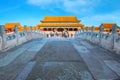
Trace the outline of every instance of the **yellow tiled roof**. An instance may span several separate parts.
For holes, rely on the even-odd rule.
[[[94,26],[94,30],[95,32],[99,32],[100,31],[99,26]]]
[[[6,23],[5,26],[5,28],[15,28],[13,27],[18,26],[19,29],[21,27],[20,23]]]
[[[76,16],[45,16],[43,20],[41,20],[42,24],[44,22],[80,22],[80,20],[77,20]]]
[[[68,24],[70,23],[66,24],[59,24],[61,23],[55,24],[50,23],[46,24],[42,23],[43,24],[39,24],[36,26],[43,27],[83,27],[85,25],[79,24]]]
[[[104,28],[112,29],[113,25],[115,25],[115,23],[102,23],[103,28],[106,29]]]

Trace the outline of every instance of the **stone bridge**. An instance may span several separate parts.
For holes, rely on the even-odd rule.
[[[95,33],[94,31],[90,32],[80,31],[76,32],[75,37],[76,38],[46,38],[44,32],[36,31],[26,31],[26,26],[24,32],[20,33],[18,32],[17,27],[16,25],[15,29],[15,33],[11,34],[5,34],[4,31],[4,26],[0,26],[0,50],[1,48],[0,57],[0,80],[120,80],[120,37],[117,35],[115,25],[112,32],[112,34],[106,34],[102,33],[102,31],[99,33]]]

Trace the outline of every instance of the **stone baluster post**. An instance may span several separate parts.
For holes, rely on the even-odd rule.
[[[42,30],[39,29],[40,33],[40,38],[42,38]]]
[[[16,45],[20,44],[19,43],[19,37],[18,26],[15,25],[15,29],[14,27],[15,31],[15,33]]]
[[[80,29],[78,32],[78,38],[80,34]]]
[[[36,27],[34,27],[34,32],[36,32]]]
[[[30,26],[30,32],[32,32],[32,26]]]
[[[38,32],[40,32],[40,29],[38,27]]]
[[[84,28],[82,28],[83,33],[84,32]]]
[[[112,34],[116,34],[117,33],[117,29],[118,27],[115,23],[112,28]]]
[[[43,32],[43,38],[47,37],[47,36],[45,32]]]
[[[36,39],[37,31],[36,27],[35,26],[34,29],[34,33]]]
[[[24,32],[26,40],[28,40],[27,28],[27,25],[24,25]]]
[[[84,38],[84,28],[82,27],[81,31],[82,29],[82,34],[81,32],[82,36],[81,34],[82,38]]]
[[[92,33],[94,33],[94,26],[92,26]]]
[[[94,37],[94,26],[92,26],[91,37],[91,41],[94,42],[93,35]]]
[[[115,23],[112,28],[112,34],[111,34],[113,39],[112,40],[112,49],[115,49],[115,43],[118,36],[117,29],[118,27]]]
[[[85,37],[87,40],[88,32],[88,26],[86,26],[86,37]]]
[[[99,28],[99,33],[103,33],[103,28],[101,24]]]
[[[75,38],[76,36],[76,30],[74,36]]]
[[[78,31],[75,31],[76,35],[77,38],[78,36]]]
[[[88,32],[88,27],[86,27],[86,32]]]
[[[31,40],[32,38],[33,40],[34,35],[32,31],[32,26],[30,26],[30,36],[29,34]]]
[[[5,31],[4,25],[0,25],[0,35],[2,38],[2,50],[4,50],[6,48],[7,42]]]
[[[40,28],[38,28],[39,38],[41,38],[41,32]]]
[[[99,43],[101,44],[102,37],[103,31],[104,30],[102,24],[101,24],[99,28]]]

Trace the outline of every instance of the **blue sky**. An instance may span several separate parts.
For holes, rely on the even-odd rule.
[[[108,22],[117,23],[119,26],[120,24],[120,0],[0,0],[0,24],[4,24],[8,22],[20,22],[22,26],[23,25],[35,25],[40,23],[40,19],[41,21],[44,17],[45,16],[77,16],[78,19],[81,20],[81,23],[87,26],[90,26],[94,25],[98,26],[102,23],[104,22]]]

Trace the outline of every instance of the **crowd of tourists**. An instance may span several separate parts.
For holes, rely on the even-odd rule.
[[[68,38],[69,37],[69,33],[66,28],[64,31],[59,32],[55,30],[51,32],[50,33],[48,36],[49,37],[61,37]]]

